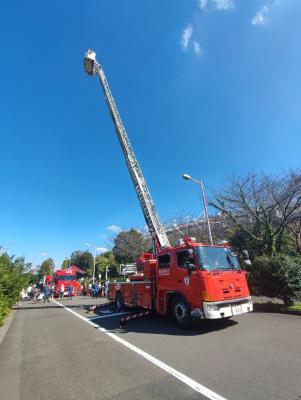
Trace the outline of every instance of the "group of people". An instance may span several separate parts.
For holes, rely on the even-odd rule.
[[[24,301],[27,300],[33,301],[42,300],[45,302],[49,302],[49,299],[54,297],[54,286],[52,283],[51,285],[45,284],[30,284],[27,288],[23,288],[20,293],[20,300]]]
[[[67,290],[65,290],[65,286],[62,282],[59,289],[60,289],[60,298],[63,298],[65,294],[65,291],[67,291],[67,298],[68,300],[72,300],[74,293],[74,289],[72,285],[70,284],[67,288]]]
[[[30,284],[27,288],[23,288],[20,293],[20,300],[24,301],[28,300],[32,301],[43,300],[43,302],[49,302],[49,300],[54,298],[55,290],[55,285],[52,283],[46,283],[44,284],[40,283],[38,284]],[[94,300],[99,297],[107,297],[108,286],[108,282],[97,282],[84,285],[82,287],[82,294],[92,296]],[[74,288],[71,284],[65,286],[63,282],[59,287],[59,292],[55,294],[62,298],[66,295],[68,300],[72,300],[75,293]]]
[[[107,282],[102,282],[104,283],[99,282],[99,283],[96,282],[92,284],[89,284],[89,292],[93,299],[97,298],[98,297],[105,297],[107,296],[107,292],[108,286]]]

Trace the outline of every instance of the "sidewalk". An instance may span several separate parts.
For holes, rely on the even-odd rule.
[[[8,330],[12,322],[16,312],[15,310],[11,310],[8,316],[5,318],[4,323],[0,328],[0,347]]]

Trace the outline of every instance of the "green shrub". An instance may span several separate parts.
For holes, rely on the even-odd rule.
[[[301,257],[293,257],[282,254],[278,254],[273,256],[260,256],[255,258],[252,267],[249,268],[248,277],[252,293],[258,295],[263,295],[269,297],[274,297],[282,299],[286,305],[292,305],[294,300],[298,300],[300,298],[301,290]]]
[[[5,317],[8,313],[10,308],[15,304],[19,297],[20,291],[24,287],[28,284],[28,275],[24,273],[24,259],[22,258],[13,259],[13,257],[9,257],[6,253],[0,256],[0,325],[2,324]]]

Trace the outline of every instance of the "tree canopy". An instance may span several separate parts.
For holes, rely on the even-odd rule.
[[[93,272],[93,258],[92,254],[88,251],[82,251],[76,250],[78,251],[74,251],[71,255],[71,265],[76,266],[84,271],[90,276],[92,276]]]
[[[44,260],[41,265],[39,271],[39,275],[40,279],[47,275],[51,275],[53,273],[54,267],[55,267],[54,262],[52,258],[47,258],[49,259]]]
[[[134,229],[131,229],[127,231],[123,231],[118,234],[114,240],[114,244],[113,251],[116,261],[120,264],[131,263],[135,262],[142,252],[145,251],[146,242],[144,236],[138,231]]]
[[[117,277],[119,275],[119,271],[118,266],[116,262],[115,257],[113,253],[113,251],[108,251],[102,254],[101,254],[96,257],[96,277],[97,275],[97,278],[100,273],[102,281],[105,277],[106,273],[106,267],[108,267],[108,277],[111,278]]]
[[[300,251],[301,215],[301,176],[300,171],[291,171],[280,176],[267,175],[262,173],[253,173],[241,178],[233,177],[229,179],[224,188],[213,196],[209,204],[214,207],[236,228],[233,232],[236,236],[236,243],[239,235],[242,240],[250,243],[258,255],[266,254],[271,255],[282,251],[286,251],[291,243]]]

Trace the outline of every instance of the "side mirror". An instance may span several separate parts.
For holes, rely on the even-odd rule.
[[[245,265],[251,266],[251,263],[248,251],[247,250],[243,250],[242,253],[242,258]]]
[[[195,265],[191,263],[187,265],[188,271],[190,273],[196,269]]]
[[[243,250],[242,253],[242,259],[245,260],[249,260],[250,259],[249,254],[247,250]]]

